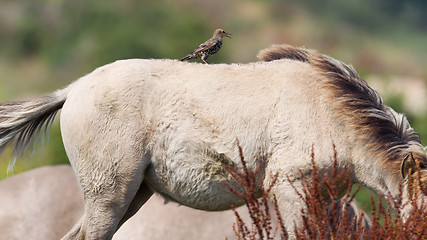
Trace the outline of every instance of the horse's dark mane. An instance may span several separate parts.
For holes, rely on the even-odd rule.
[[[400,168],[400,164],[407,152],[415,150],[422,150],[424,156],[420,161],[427,161],[419,136],[410,126],[403,114],[399,114],[384,104],[380,95],[365,82],[352,67],[319,52],[303,48],[299,48],[287,45],[276,45],[268,49],[263,50],[258,54],[258,58],[263,61],[270,61],[282,59],[287,59],[305,62],[313,66],[323,77],[320,81],[321,87],[332,105],[336,118],[344,122],[345,126],[357,134],[357,141],[368,149],[371,155],[381,160],[388,166],[393,165],[393,170]],[[411,144],[413,147],[409,149]]]
[[[312,54],[313,50],[309,50],[304,48],[300,48],[294,47],[290,45],[274,45],[270,48],[266,48],[268,49],[261,50],[257,56],[260,60],[267,62],[277,60],[284,59],[288,59],[295,60],[303,62],[309,62],[310,55]]]

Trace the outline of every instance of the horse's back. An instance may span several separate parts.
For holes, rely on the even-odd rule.
[[[172,138],[181,141],[197,138],[208,144],[212,144],[221,151],[235,152],[235,139],[239,138],[244,150],[251,153],[258,148],[266,149],[271,142],[280,138],[271,133],[278,131],[286,131],[297,120],[302,129],[311,126],[313,121],[308,122],[309,118],[299,115],[311,113],[320,116],[322,112],[322,103],[319,98],[316,73],[309,64],[297,61],[285,60],[244,64],[230,64],[206,65],[168,60],[153,60],[131,59],[118,61],[99,68],[73,84],[61,113],[61,127],[65,136],[81,141],[91,135],[106,134],[112,128],[133,129],[131,135],[141,134],[136,138],[155,149],[161,142]],[[256,141],[263,146],[250,145]],[[125,122],[127,128],[122,127]],[[126,132],[122,136],[127,137]],[[167,146],[172,144],[162,144]]]

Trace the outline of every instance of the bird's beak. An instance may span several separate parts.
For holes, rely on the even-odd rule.
[[[231,36],[233,35],[231,33],[227,33],[225,32],[226,37],[233,38]]]

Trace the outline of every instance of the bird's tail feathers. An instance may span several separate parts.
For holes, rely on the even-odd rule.
[[[190,54],[186,56],[181,59],[180,61],[183,61],[195,58],[196,56],[194,54]]]

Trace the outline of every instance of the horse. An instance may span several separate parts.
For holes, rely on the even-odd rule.
[[[36,99],[4,103],[0,104],[0,147],[12,142],[18,155],[45,124],[49,124],[61,108],[60,125],[64,146],[83,193],[85,207],[83,217],[62,239],[111,239],[116,230],[143,205],[155,191],[165,198],[193,208],[210,211],[219,211],[243,204],[243,200],[231,192],[224,183],[237,189],[241,188],[226,169],[232,167],[238,170],[242,168],[236,142],[238,138],[248,169],[258,172],[255,192],[260,196],[262,187],[268,187],[275,180],[269,195],[275,195],[287,229],[292,229],[301,222],[301,210],[304,205],[294,189],[301,189],[301,178],[311,175],[311,157],[313,150],[316,155],[316,163],[320,169],[331,169],[331,156],[335,155],[339,166],[349,166],[353,180],[383,195],[398,196],[400,183],[406,185],[409,173],[419,166],[421,200],[426,198],[424,193],[427,187],[427,154],[421,143],[419,135],[413,130],[405,117],[384,104],[378,93],[367,85],[352,67],[317,51],[281,45],[261,51],[259,56],[262,61],[245,64],[226,64],[204,65],[165,59],[138,59],[120,60],[97,69],[62,89]],[[408,207],[402,214],[409,213]]]
[[[20,240],[18,239],[49,240],[59,239],[66,234],[71,227],[77,222],[83,213],[83,201],[78,184],[73,172],[69,166],[48,166],[15,175],[0,181],[0,203],[1,207],[0,216],[0,230],[1,234],[0,239]]]
[[[61,238],[83,214],[84,207],[83,200],[77,180],[71,167],[67,165],[58,165],[54,166],[46,166],[15,175],[0,182],[0,204],[3,208],[0,212],[0,225],[1,239],[10,239],[55,240]],[[216,212],[210,212],[198,210],[172,203],[165,203],[160,195],[155,194],[145,203],[143,207],[120,228],[114,235],[113,240],[135,240],[140,239],[161,240],[166,239],[187,240],[206,239],[204,240],[232,239],[236,236],[232,227],[237,218],[231,210]],[[348,221],[357,220],[361,217],[361,210],[356,203],[351,202],[349,208]],[[250,225],[251,219],[246,208],[242,206],[236,209],[243,222]],[[362,221],[364,227],[370,227],[371,220],[365,214]],[[272,211],[272,227],[278,226],[278,219]],[[334,214],[330,205],[327,213]],[[336,214],[341,215],[341,209],[336,209]],[[270,202],[269,209],[275,209]],[[280,239],[278,233],[275,239]]]

